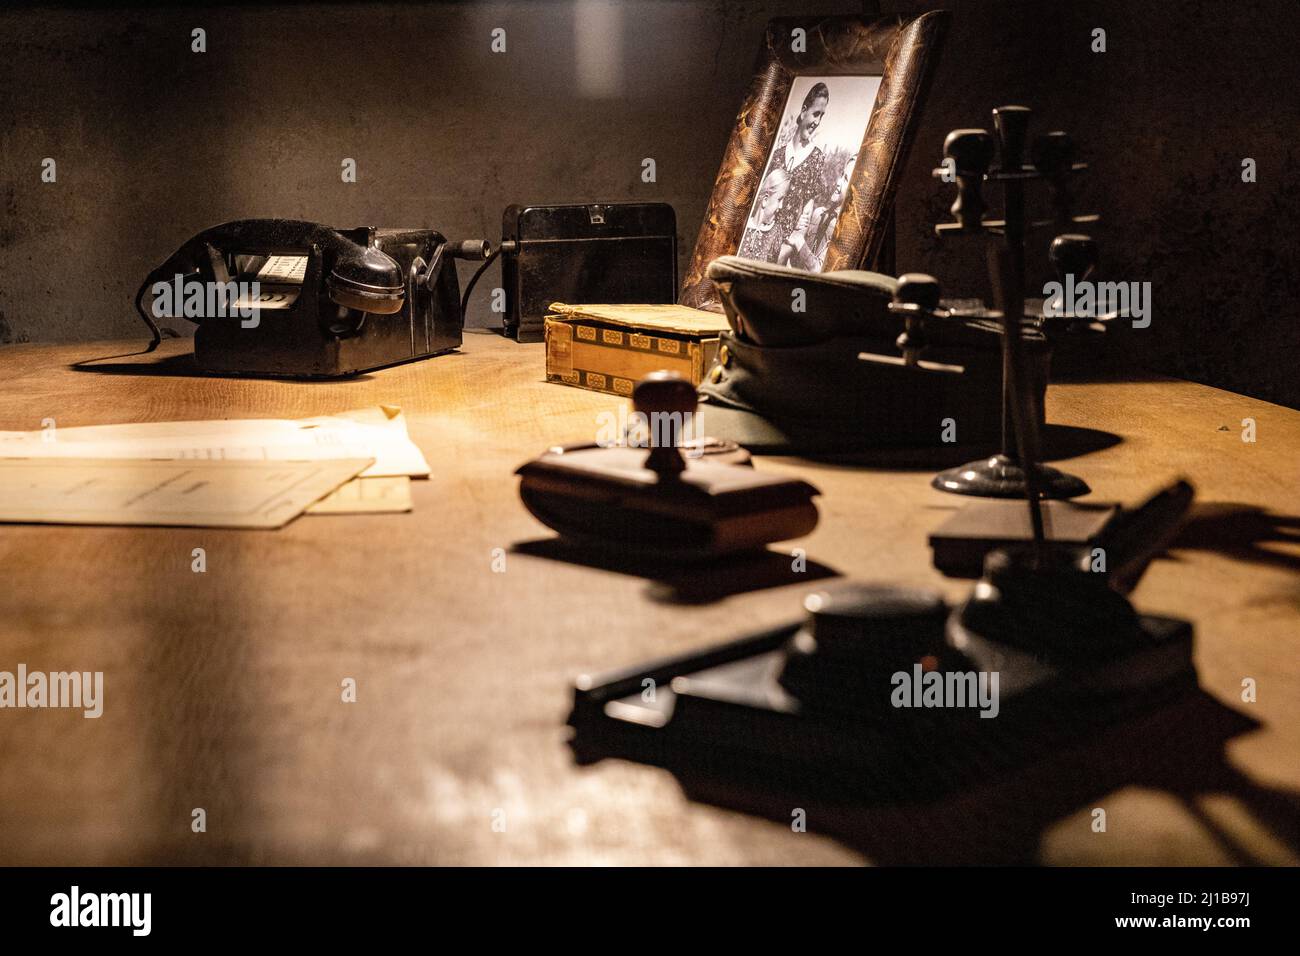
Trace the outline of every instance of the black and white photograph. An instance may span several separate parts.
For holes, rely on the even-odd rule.
[[[845,201],[863,137],[872,112],[881,80],[880,76],[799,76],[794,79],[782,117],[780,127],[750,211],[738,252],[741,257],[818,272],[822,271],[825,255]]]

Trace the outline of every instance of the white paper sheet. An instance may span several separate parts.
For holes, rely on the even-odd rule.
[[[0,521],[36,523],[187,526],[272,529],[280,527],[360,473],[371,462],[371,458],[294,461],[149,460],[111,459],[26,458],[0,460]]]
[[[41,431],[0,431],[0,458],[52,458],[230,460],[316,460],[368,458],[375,462],[361,474],[363,478],[397,476],[428,477],[430,467],[417,446],[410,440],[401,410],[393,406],[380,406],[332,415],[297,420],[253,419],[157,422],[54,428]]]
[[[312,515],[376,514],[410,512],[413,508],[410,479],[405,476],[374,478],[356,478],[345,483],[332,493],[309,507],[305,514]]]

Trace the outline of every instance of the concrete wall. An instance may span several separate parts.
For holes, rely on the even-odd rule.
[[[1133,335],[1142,358],[1158,370],[1300,408],[1300,225],[1300,178],[1296,177],[1299,106],[1300,6],[1287,0],[1241,0],[1234,2],[1144,0],[959,0],[951,3],[895,3],[893,10],[953,9],[953,26],[899,206],[899,268],[923,267],[941,278],[949,291],[978,293],[987,286],[981,249],[936,244],[929,225],[945,215],[952,189],[937,190],[928,170],[937,164],[948,129],[991,125],[988,109],[1007,102],[1022,102],[1040,114],[1039,130],[1062,128],[1075,134],[1091,167],[1080,186],[1081,206],[1104,217],[1094,229],[1106,278],[1151,282],[1154,305],[1151,328]],[[1242,159],[1256,159],[1257,182],[1242,183]],[[1050,233],[1037,244],[1038,275],[1048,277],[1045,253]],[[1092,29],[1106,30],[1107,52],[1091,52]]]
[[[500,238],[502,208],[512,202],[667,201],[677,208],[684,261],[698,226],[768,18],[797,8],[791,3],[696,4],[647,0],[619,2],[244,5],[194,11],[163,7],[104,10],[27,8],[0,14],[0,117],[8,117],[2,152],[4,222],[0,227],[0,340],[73,340],[141,334],[131,299],[145,273],[194,232],[227,219],[269,216],[314,219],[334,225],[432,226],[451,236]],[[487,299],[496,271],[476,299],[471,322],[488,324]],[[44,157],[57,160],[57,184],[39,181]],[[192,28],[207,30],[207,53],[191,53]],[[357,160],[358,182],[341,182],[342,159]],[[491,52],[491,30],[506,29],[506,53]],[[657,183],[642,182],[642,159],[656,159]],[[860,3],[830,2],[825,9],[856,13]]]

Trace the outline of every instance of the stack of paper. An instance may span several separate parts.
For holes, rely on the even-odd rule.
[[[329,416],[295,420],[263,419],[143,423],[46,429],[38,432],[0,432],[0,521],[135,524],[168,524],[241,527],[278,527],[305,511],[314,514],[410,511],[410,477],[428,477],[428,462],[410,439],[400,408],[382,406]]]

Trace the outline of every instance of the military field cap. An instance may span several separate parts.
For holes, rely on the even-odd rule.
[[[998,441],[1001,430],[1001,332],[996,320],[954,318],[929,331],[924,368],[903,365],[896,341],[904,326],[901,318],[886,308],[898,281],[875,273],[811,273],[726,257],[711,264],[709,273],[728,277],[718,286],[733,331],[722,333],[716,360],[699,387],[701,426],[711,437],[732,440],[755,452],[834,455],[886,448],[964,447]],[[1047,379],[1048,346],[1041,334],[1026,330],[1026,350],[1040,410]],[[795,288],[807,289],[808,312],[790,312],[790,291]]]
[[[717,288],[732,329],[748,340],[762,346],[807,345],[836,336],[881,332],[900,326],[887,309],[899,282],[894,278],[877,272],[854,270],[815,273],[735,256],[723,256],[711,262],[706,272]]]

